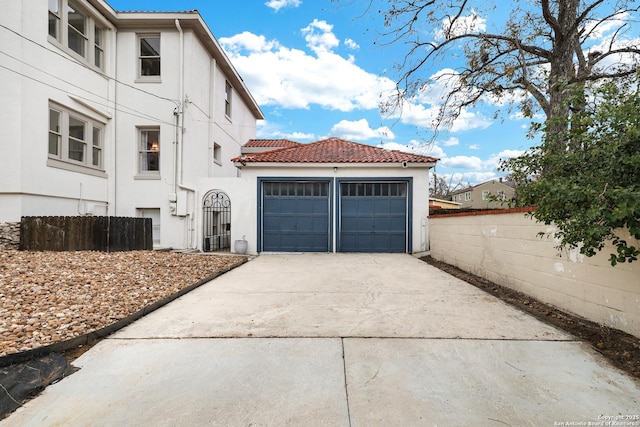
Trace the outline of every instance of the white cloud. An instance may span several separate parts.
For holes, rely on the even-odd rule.
[[[360,47],[355,41],[349,38],[348,38],[344,40],[344,44],[350,49],[355,50],[359,49]]]
[[[405,100],[401,106],[391,114],[392,117],[399,118],[402,123],[418,126],[427,129],[434,129],[437,123],[441,106],[450,90],[457,84],[459,77],[459,73],[452,69],[445,68],[432,75],[429,79],[430,83],[424,87],[420,91],[413,99]],[[449,131],[454,132],[460,132],[475,129],[483,129],[489,127],[493,122],[479,113],[472,112],[464,107],[460,112],[458,117],[452,122]],[[464,96],[462,93],[458,96]]]
[[[483,161],[479,157],[475,156],[467,156],[461,155],[442,159],[441,162],[443,166],[449,168],[453,168],[475,170],[481,170],[483,167]]]
[[[355,65],[353,57],[342,57],[331,50],[340,43],[332,32],[332,26],[323,21],[315,20],[302,31],[313,55],[302,50],[285,47],[275,40],[268,40],[263,36],[246,32],[219,40],[232,62],[243,78],[257,102],[262,106],[277,106],[307,109],[313,104],[332,110],[351,111],[356,109],[377,110],[381,93],[390,91],[395,85],[392,80],[370,73]]]
[[[353,121],[343,120],[333,126],[331,130],[331,134],[348,140],[363,141],[369,140],[374,138],[391,139],[395,137],[391,129],[385,126],[375,129],[371,128],[367,120],[365,118],[357,121]]]
[[[435,157],[440,159],[446,156],[446,155],[440,146],[436,143],[425,143],[417,140],[413,140],[408,144],[403,144],[395,142],[384,142],[379,144],[378,147],[390,150],[394,150],[416,154]]]
[[[441,142],[442,145],[446,147],[456,146],[459,145],[459,139],[455,137],[450,137],[450,138],[446,140]]]
[[[333,25],[328,24],[325,20],[320,21],[314,18],[314,21],[309,25],[301,30],[302,33],[305,37],[308,47],[317,53],[328,52],[339,45],[339,41],[332,31]]]
[[[451,17],[444,18],[440,27],[435,33],[436,40],[446,39],[470,33],[486,32],[486,19],[482,18],[474,11],[471,15],[463,16],[458,17],[453,23]]]
[[[402,108],[402,110],[396,113],[403,124],[408,124],[417,126],[427,129],[434,129],[440,106],[436,105],[426,105],[422,104],[406,103]],[[451,124],[449,131],[454,133],[476,129],[485,129],[491,125],[492,121],[478,113],[463,109],[460,113],[459,117]]]
[[[495,169],[499,164],[502,160],[508,160],[506,159],[517,157],[524,154],[525,150],[518,150],[508,149],[500,152],[496,154],[492,154],[484,163],[485,168],[490,168]]]
[[[270,0],[265,3],[266,6],[275,10],[276,12],[285,7],[297,7],[301,5],[301,0]]]
[[[480,148],[481,147],[477,144],[472,144],[467,147],[471,150],[479,150]]]

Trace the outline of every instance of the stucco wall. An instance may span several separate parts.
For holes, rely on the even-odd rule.
[[[546,226],[526,217],[524,211],[508,210],[502,213],[475,215],[454,214],[441,217],[433,216],[429,218],[429,234],[432,257],[494,282],[525,293],[540,300],[604,325],[616,328],[640,337],[640,262],[619,264],[613,268],[608,261],[609,254],[616,251],[608,246],[600,253],[590,258],[581,255],[578,250],[558,252],[553,236],[538,238],[538,232],[553,233],[554,228]],[[627,242],[638,246],[640,242],[626,235]]]

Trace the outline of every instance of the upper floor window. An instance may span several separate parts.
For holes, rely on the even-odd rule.
[[[99,68],[103,68],[104,58],[104,30],[96,26],[94,29],[94,64]]]
[[[88,38],[87,17],[82,13],[70,1],[68,9],[68,47],[83,57],[86,57],[86,49]]]
[[[227,81],[225,83],[225,114],[227,117],[231,117],[231,108],[232,92],[232,88],[231,84]]]
[[[160,36],[159,33],[154,35],[143,35],[139,36],[139,77],[156,76],[161,76]]]
[[[160,163],[159,162],[160,148],[159,141],[160,132],[159,128],[151,128],[147,129],[140,129],[139,134],[139,174],[159,174]]]
[[[483,191],[482,192],[482,200],[488,200],[491,193],[490,191],[485,190]]]
[[[72,52],[83,59],[88,63],[103,70],[104,63],[105,32],[103,26],[86,10],[80,7],[72,1],[64,0],[48,0],[48,32],[50,39],[55,41],[60,46]]]
[[[59,0],[48,0],[49,20],[48,18],[49,26],[49,35],[55,39],[59,39],[60,35],[59,31],[61,19],[60,12],[60,7]]]
[[[465,195],[465,201],[470,201],[471,199],[471,192],[466,192]]]
[[[103,125],[79,114],[56,105],[51,105],[49,109],[49,123],[48,158],[80,166],[103,170]]]

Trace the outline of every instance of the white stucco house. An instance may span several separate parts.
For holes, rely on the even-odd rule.
[[[240,147],[255,135],[256,121],[263,118],[261,110],[198,12],[117,12],[104,0],[5,1],[0,16],[0,87],[3,123],[0,140],[0,223],[17,222],[23,216],[70,216],[83,215],[140,216],[153,218],[155,247],[194,248],[200,246],[199,217],[202,197],[195,185],[202,178],[237,177],[237,168],[228,160],[240,154]]]
[[[428,175],[437,159],[331,138],[307,144],[286,140],[256,140],[256,122],[265,116],[198,12],[117,12],[104,0],[8,1],[0,17],[0,88],[4,101],[0,106],[4,118],[0,143],[0,224],[19,222],[22,216],[67,216],[90,215],[153,218],[154,247],[210,251],[233,250],[235,240],[246,240],[248,253],[309,251],[330,252],[420,252],[427,249]]]

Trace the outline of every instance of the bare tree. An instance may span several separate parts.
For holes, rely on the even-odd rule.
[[[448,127],[466,108],[486,99],[501,100],[512,108],[517,107],[528,118],[538,111],[543,111],[547,121],[561,117],[565,121],[557,125],[554,131],[561,132],[568,127],[566,118],[574,111],[582,109],[584,97],[578,96],[587,83],[627,77],[637,72],[640,65],[640,38],[632,32],[640,17],[638,2],[621,0],[516,0],[509,2],[495,0],[370,0],[369,10],[377,10],[384,16],[386,43],[408,46],[403,62],[397,64],[397,95],[381,106],[387,111],[401,107],[403,102],[417,96],[435,81],[446,82],[447,89],[440,107],[440,112],[433,125],[436,130]],[[461,51],[465,64],[432,77],[434,65]],[[487,17],[498,8],[511,7],[508,19],[499,27],[486,28]],[[594,40],[606,30],[608,39],[596,47]],[[562,149],[562,138],[558,138],[556,149]]]
[[[430,183],[429,189],[430,197],[447,200],[451,195],[454,191],[469,186],[469,183],[465,184],[461,179],[457,182],[454,183],[453,179],[453,175],[450,175],[448,181],[446,177],[438,175],[434,169],[432,175],[432,179]]]

